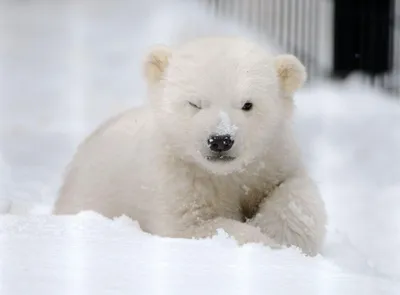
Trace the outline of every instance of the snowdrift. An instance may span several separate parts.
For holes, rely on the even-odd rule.
[[[143,233],[136,223],[124,217],[111,221],[93,213],[85,212],[73,217],[59,217],[49,216],[21,217],[9,216],[3,217],[0,224],[2,264],[1,290],[2,294],[136,294],[296,294],[312,295],[329,294],[355,295],[397,294],[400,284],[383,279],[359,275],[345,271],[321,257],[307,258],[294,249],[274,251],[258,245],[247,245],[239,248],[235,242],[222,233],[213,238],[199,241],[191,240],[158,238]]]

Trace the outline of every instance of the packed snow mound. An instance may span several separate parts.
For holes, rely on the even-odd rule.
[[[210,239],[198,240],[160,238],[143,233],[137,223],[125,217],[109,220],[91,212],[84,212],[73,217],[47,216],[18,217],[9,215],[1,217],[0,228],[1,251],[0,260],[2,265],[1,288],[2,294],[24,294],[28,292],[33,295],[68,294],[177,294],[262,294],[331,295],[352,295],[356,294],[371,295],[398,294],[400,283],[378,278],[357,275],[342,270],[320,256],[313,258],[306,257],[294,249],[275,250],[256,244],[250,244],[240,247],[222,232]]]

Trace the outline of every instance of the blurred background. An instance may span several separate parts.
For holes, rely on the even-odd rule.
[[[298,56],[307,66],[311,78],[325,76],[343,79],[356,72],[365,74],[364,78],[372,84],[385,89],[396,95],[400,95],[400,2],[395,0],[264,0],[208,0],[208,4],[215,14],[232,18],[270,38],[285,50]]]
[[[320,185],[330,218],[330,233],[325,253],[343,266],[386,276],[400,278],[400,257],[396,254],[400,245],[400,134],[400,0],[395,0],[155,0],[0,0],[0,199],[35,202],[40,205],[35,213],[40,213],[54,201],[63,171],[79,142],[104,119],[126,108],[141,104],[146,95],[142,74],[142,61],[147,49],[156,42],[170,44],[205,34],[242,34],[278,51],[290,52],[298,56],[307,67],[310,75],[307,86],[296,95],[297,112],[295,124],[298,137],[312,175]]]

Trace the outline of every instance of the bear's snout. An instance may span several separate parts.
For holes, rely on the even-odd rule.
[[[229,151],[232,147],[234,143],[234,141],[230,135],[226,134],[224,135],[213,135],[209,137],[207,142],[209,147],[211,151],[219,153]]]

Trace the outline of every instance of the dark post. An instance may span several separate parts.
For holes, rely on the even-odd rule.
[[[394,8],[394,0],[335,0],[334,25],[334,64],[333,75],[339,77],[345,77],[353,71],[360,71],[375,76],[390,71],[393,65],[393,60]]]

